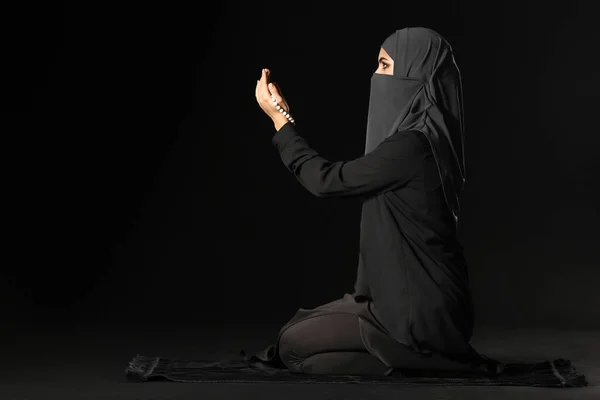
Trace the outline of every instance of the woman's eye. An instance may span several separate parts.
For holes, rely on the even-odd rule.
[[[388,66],[389,65],[384,62],[380,63],[382,64],[383,68],[384,69],[388,67]]]

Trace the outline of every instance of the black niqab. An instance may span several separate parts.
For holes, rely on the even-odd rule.
[[[456,224],[459,216],[459,197],[466,181],[464,154],[464,134],[462,89],[460,72],[455,62],[451,46],[443,37],[431,29],[417,27],[398,30],[385,40],[381,45],[394,61],[393,75],[388,75],[375,73],[372,77],[365,153],[370,152],[387,137],[398,131],[409,130],[422,132],[430,142],[438,167],[444,190],[446,202],[453,214]]]

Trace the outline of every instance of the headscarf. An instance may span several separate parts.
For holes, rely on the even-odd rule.
[[[387,38],[381,46],[394,60],[393,75],[377,74],[372,75],[365,152],[370,152],[388,137],[398,131],[413,130],[422,132],[429,140],[437,165],[443,187],[446,203],[451,211],[457,225],[460,210],[459,197],[466,182],[466,175],[464,153],[464,125],[461,76],[450,45],[441,35],[431,29],[419,27],[410,27],[398,30]]]

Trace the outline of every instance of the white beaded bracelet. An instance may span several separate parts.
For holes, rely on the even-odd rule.
[[[271,99],[277,110],[285,116],[291,123],[295,123],[295,122],[294,118],[282,108],[277,102],[274,96],[275,95],[271,95]]]

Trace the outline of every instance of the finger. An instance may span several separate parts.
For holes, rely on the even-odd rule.
[[[279,105],[283,106],[284,100],[280,94],[280,93],[278,89],[274,83],[270,82],[268,85],[268,88],[271,94]]]
[[[262,98],[261,91],[260,80],[257,80],[256,88],[255,91],[255,95],[257,103],[262,106],[263,101]]]
[[[277,86],[272,82],[271,81],[268,85],[269,90],[272,95],[274,96],[277,101],[278,102],[282,102],[283,99]]]
[[[273,85],[278,92],[281,97],[283,98],[283,95],[281,91],[280,87],[277,82],[272,82]]]
[[[263,69],[262,71],[261,78],[261,84],[265,84],[264,85],[268,84],[268,76],[266,70],[267,69]]]
[[[268,87],[268,86],[270,82],[270,72],[269,70],[265,68],[264,71],[264,76],[265,86],[266,90],[270,97],[270,93]]]
[[[259,87],[259,96],[262,102],[263,101],[270,101],[270,94],[267,87],[267,75],[265,70],[263,69],[261,76]]]
[[[271,81],[271,71],[268,69],[266,69],[267,77],[267,87],[269,91],[269,95],[274,95],[277,102],[281,104],[286,102],[282,95],[276,83]]]
[[[273,94],[271,90],[271,73],[269,69],[265,69],[266,77],[267,90],[269,95],[269,97]]]
[[[263,86],[265,74],[264,69],[262,69],[260,78],[258,82],[258,93],[259,99],[263,100]]]
[[[284,108],[285,111],[290,112],[290,110],[289,106],[284,98],[281,93],[279,86],[275,82],[271,82],[268,86],[270,91],[279,105]]]

